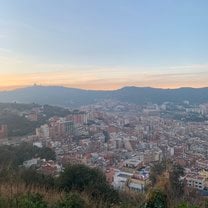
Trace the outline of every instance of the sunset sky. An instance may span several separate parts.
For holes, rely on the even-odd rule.
[[[166,88],[191,87],[201,87],[208,86],[208,0],[202,0],[85,0],[0,0],[0,90],[6,90],[33,85],[34,83],[42,85],[59,85],[87,89],[116,89],[125,86],[146,86]]]

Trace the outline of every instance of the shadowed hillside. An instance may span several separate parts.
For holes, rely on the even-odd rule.
[[[168,89],[149,88],[133,87],[125,87],[121,89],[112,91],[106,91],[84,90],[78,89],[52,86],[50,87],[36,86],[31,87],[9,91],[0,92],[0,102],[8,102],[33,103],[67,106],[77,106],[91,104],[97,101],[101,101],[105,99],[115,99],[119,101],[128,102],[138,104],[144,104],[148,102],[161,104],[162,103],[168,101],[179,103],[185,100],[188,100],[192,103],[200,104],[201,103],[208,102],[208,88],[190,88]]]

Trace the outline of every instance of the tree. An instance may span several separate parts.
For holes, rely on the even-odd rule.
[[[12,167],[16,168],[20,165],[25,161],[35,157],[40,157],[41,159],[52,160],[56,160],[55,153],[52,149],[46,147],[42,148],[40,148],[36,147],[31,144],[27,143],[21,143],[20,145],[16,146],[9,146],[5,145],[0,147],[0,167],[3,167],[8,166],[9,163]]]
[[[166,167],[166,162],[164,161],[160,162],[158,162],[154,164],[151,168],[150,175],[150,179],[153,185],[157,182],[157,177],[159,176],[165,171]]]
[[[68,166],[60,176],[58,180],[58,184],[59,188],[66,191],[74,190],[81,191],[79,192],[85,191],[89,193],[92,197],[97,198],[101,198],[106,201],[113,202],[115,202],[119,200],[118,194],[108,183],[106,180],[105,176],[100,170],[96,169],[90,168],[84,165],[80,165],[76,165]]]
[[[177,198],[179,198],[183,196],[184,192],[184,182],[181,178],[183,175],[184,177],[184,170],[182,166],[181,168],[181,166],[177,164],[173,164],[172,171],[171,170],[169,179],[170,183],[170,189],[172,193],[173,196]]]
[[[27,186],[34,186],[32,185],[41,186],[47,188],[53,188],[54,186],[54,178],[52,176],[48,176],[37,172],[36,170],[30,169],[23,169],[20,174],[20,176],[22,180],[23,181],[24,181]]]
[[[54,151],[50,148],[46,147],[42,148],[41,149],[40,147],[38,156],[41,158],[48,160],[56,160],[56,155]]]
[[[155,190],[151,192],[147,201],[143,207],[146,208],[167,208],[167,198],[166,194],[159,190]]]
[[[59,186],[65,190],[70,191],[68,190],[75,189],[81,191],[82,191],[87,188],[92,187],[95,183],[100,184],[105,184],[106,182],[105,176],[104,176],[102,172],[97,169],[93,169],[83,165],[75,164],[77,165],[68,166],[60,176],[59,181],[58,179]]]

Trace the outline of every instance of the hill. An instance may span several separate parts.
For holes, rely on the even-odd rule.
[[[198,104],[208,102],[208,88],[190,88],[168,89],[164,89],[144,87],[125,87],[117,90],[111,91],[82,90],[82,89],[69,88],[56,86],[35,86],[9,91],[0,91],[0,102],[8,102],[31,103],[48,104],[52,105],[69,106],[77,106],[90,104],[106,99],[117,99],[115,100],[126,102],[138,104],[144,104],[148,102],[160,104],[167,101],[179,103],[185,100],[189,100],[192,104]]]

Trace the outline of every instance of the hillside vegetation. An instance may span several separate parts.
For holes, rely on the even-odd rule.
[[[26,135],[35,133],[35,129],[42,125],[43,124],[47,123],[48,119],[54,116],[64,117],[70,113],[70,111],[66,109],[59,107],[51,106],[47,105],[43,105],[41,115],[45,115],[40,117],[37,121],[31,121],[26,118],[27,112],[30,112],[37,107],[39,108],[42,106],[35,104],[28,104],[8,103],[0,103],[0,125],[5,123],[8,127],[8,136],[11,137],[25,136]]]
[[[57,177],[53,177],[49,175],[44,175],[32,168],[27,169],[22,166],[23,161],[27,160],[34,157],[45,158],[48,160],[54,159],[54,152],[46,148],[38,148],[28,144],[24,143],[19,146],[2,146],[0,149],[0,208],[68,208],[208,208],[208,199],[199,196],[197,192],[185,190],[184,182],[180,179],[184,174],[183,168],[169,161],[164,161],[160,163],[155,163],[151,169],[151,177],[152,186],[147,189],[145,193],[137,193],[126,190],[121,192],[114,190],[112,186],[108,183],[104,174],[101,170],[91,168],[81,164],[66,166],[63,172]]]

